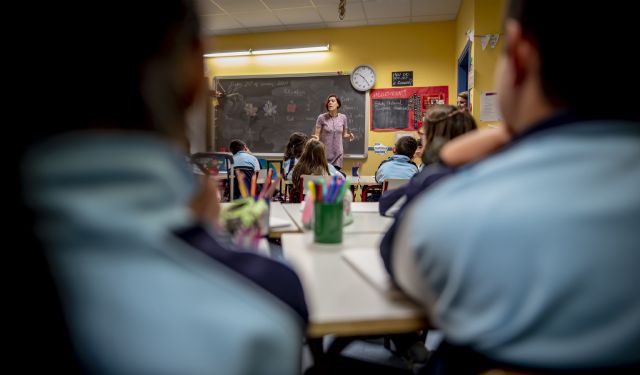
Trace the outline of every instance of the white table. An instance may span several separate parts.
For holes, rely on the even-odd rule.
[[[352,202],[352,213],[354,221],[350,224],[343,227],[343,234],[354,233],[385,233],[393,222],[393,218],[380,216],[378,212],[378,202]],[[302,221],[301,203],[294,203],[292,204],[283,204],[282,206],[299,228],[303,228]]]
[[[300,277],[303,285],[310,314],[310,322],[307,333],[310,338],[317,338],[329,334],[344,336],[372,335],[408,332],[423,329],[429,325],[424,312],[420,307],[403,295],[393,294],[386,294],[367,280],[342,258],[341,252],[350,248],[366,248],[377,254],[381,234],[345,234],[341,244],[333,245],[322,245],[313,243],[313,236],[311,232],[302,234],[284,234],[281,239],[285,259],[289,261]]]

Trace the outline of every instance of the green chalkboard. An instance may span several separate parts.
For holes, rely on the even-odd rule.
[[[349,129],[354,133],[355,138],[353,142],[344,141],[344,153],[347,158],[365,158],[367,153],[367,125],[368,115],[366,95],[352,88],[349,75],[340,75],[328,74],[256,76],[216,77],[214,82],[217,91],[222,93],[216,108],[215,127],[215,151],[228,150],[230,140],[237,138],[245,141],[253,153],[268,157],[280,157],[283,153],[290,134],[297,130],[310,135],[314,133],[316,120],[319,114],[326,112],[324,101],[329,94],[337,94],[343,103],[339,111],[347,116]]]

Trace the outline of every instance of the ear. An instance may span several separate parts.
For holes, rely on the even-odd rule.
[[[505,25],[506,43],[506,53],[508,57],[507,61],[513,73],[513,85],[520,86],[533,75],[539,74],[539,56],[536,48],[531,40],[524,35],[520,24],[514,20],[508,20]]]

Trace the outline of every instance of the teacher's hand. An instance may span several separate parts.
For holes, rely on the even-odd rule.
[[[319,137],[318,136],[314,134],[315,135],[311,135],[310,138],[311,139],[319,140]]]
[[[344,139],[349,139],[349,141],[353,141],[355,138],[354,134],[351,132],[348,133],[343,136]]]

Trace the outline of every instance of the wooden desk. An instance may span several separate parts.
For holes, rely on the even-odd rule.
[[[385,233],[393,222],[393,218],[380,216],[378,212],[378,202],[354,202],[352,205],[352,213],[354,221],[350,224],[343,227],[344,234],[357,233]],[[296,224],[300,228],[304,228],[302,222],[301,203],[295,203],[293,204],[284,204],[281,206],[285,209],[289,216]]]
[[[310,321],[307,333],[310,338],[317,338],[329,334],[340,336],[353,336],[398,333],[415,331],[429,326],[423,309],[403,295],[387,295],[368,281],[341,257],[341,251],[350,248],[368,248],[377,254],[381,234],[345,234],[341,245],[322,245],[313,243],[312,232],[301,234],[283,234],[282,241],[284,256],[292,265],[300,277],[303,285],[310,314]]]

